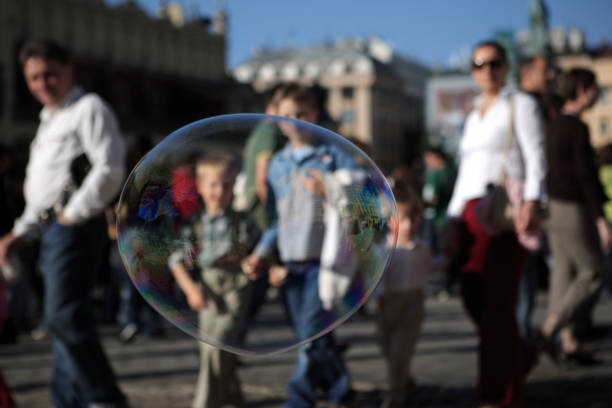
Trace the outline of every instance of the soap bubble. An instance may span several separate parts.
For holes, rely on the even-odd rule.
[[[186,333],[208,344],[239,354],[263,355],[285,351],[325,334],[350,317],[371,295],[383,273],[396,238],[392,227],[398,222],[395,201],[383,174],[365,154],[346,139],[324,128],[305,122],[277,116],[250,114],[218,116],[192,123],[174,132],[144,156],[128,177],[119,201],[117,229],[119,249],[130,278],[147,302],[168,320]],[[267,177],[273,183],[268,201],[278,234],[276,239],[268,231],[262,235],[256,226],[266,215],[253,210],[256,185],[242,170],[244,151],[253,147],[254,130],[276,131],[284,146],[273,155]],[[217,201],[202,200],[199,193],[205,191],[204,183],[211,180],[223,180],[221,191],[234,190],[226,201],[217,193]],[[259,263],[249,256],[258,242]],[[302,163],[297,170],[292,170],[288,163]],[[273,254],[264,241],[277,248]],[[302,307],[299,315],[288,311]]]

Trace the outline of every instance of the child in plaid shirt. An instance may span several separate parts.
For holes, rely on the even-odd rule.
[[[198,214],[180,231],[186,246],[174,252],[169,259],[169,265],[178,284],[185,294],[190,308],[199,311],[199,325],[200,335],[213,343],[235,345],[238,340],[237,336],[243,324],[249,302],[251,289],[249,277],[241,271],[240,262],[252,249],[260,236],[253,221],[246,213],[231,210],[232,190],[236,175],[231,156],[213,154],[200,159],[196,165],[196,188],[204,203],[204,210]],[[236,355],[200,342],[200,368],[193,408],[203,408],[238,407],[244,404],[236,369]],[[196,255],[193,261],[200,273],[200,280],[193,279],[189,272],[190,254]]]

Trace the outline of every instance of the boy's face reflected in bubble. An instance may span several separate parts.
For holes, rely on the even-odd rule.
[[[231,205],[232,199],[232,190],[234,182],[233,176],[223,169],[212,167],[206,167],[202,166],[197,169],[197,190],[205,204],[206,212],[212,215],[220,214],[223,210]]]
[[[363,153],[341,136],[309,123],[284,117],[253,114],[239,114],[214,117],[195,122],[173,132],[145,156],[130,174],[120,197],[118,212],[126,215],[118,219],[118,245],[130,278],[143,298],[176,327],[198,340],[229,352],[247,355],[269,355],[297,348],[336,328],[363,305],[381,279],[396,241],[396,234],[386,234],[388,225],[398,225],[395,199],[382,173]],[[328,309],[312,316],[307,325],[293,326],[291,319],[284,318],[284,307],[280,301],[264,302],[257,316],[249,315],[252,289],[247,280],[255,277],[255,265],[243,261],[259,257],[256,253],[244,258],[252,248],[263,248],[266,254],[273,254],[279,242],[295,247],[298,237],[289,232],[294,225],[319,228],[327,212],[318,202],[310,213],[302,211],[282,226],[289,234],[266,241],[261,239],[252,217],[242,209],[231,213],[234,183],[239,167],[238,150],[246,150],[250,135],[264,123],[279,124],[284,121],[294,123],[296,129],[314,146],[331,147],[308,159],[325,161],[338,159],[338,171],[348,167],[344,178],[339,175],[337,191],[326,191],[326,198],[333,212],[337,238],[326,247],[350,282],[344,279],[340,290],[332,271],[326,276],[334,279],[317,281],[313,287],[314,294],[324,293]],[[174,289],[178,279],[169,266],[176,260],[184,261],[192,280],[206,280],[206,291],[217,285],[220,291],[209,297],[212,315],[220,315],[217,319],[202,319]],[[148,196],[152,185],[152,199],[168,198],[164,211],[148,211],[145,218],[140,216],[143,195]],[[197,194],[197,208],[184,217],[176,205],[183,196],[192,197]],[[268,170],[269,180],[290,181],[290,168],[272,166]],[[237,327],[249,322],[248,334],[243,341],[232,335]],[[309,198],[307,190],[298,195],[281,197],[293,206],[295,199]],[[279,270],[271,283],[281,285],[287,272]],[[269,279],[266,261],[261,261],[261,272],[263,283]],[[192,214],[200,215],[200,198],[205,202],[205,218],[188,217]],[[350,157],[361,157],[362,166],[354,168]],[[225,297],[226,287],[232,290],[238,288],[236,296]],[[287,161],[302,157],[298,154],[289,157],[278,155]],[[201,273],[209,266],[217,271],[211,274]],[[305,178],[311,173],[295,172],[296,176]],[[184,180],[176,176],[180,169],[185,171]],[[195,305],[203,296],[190,296]],[[277,203],[281,200],[280,195],[271,196]],[[313,250],[320,257],[320,249],[313,245]],[[308,117],[300,115],[302,119],[314,119],[315,115]],[[321,238],[317,232],[317,245]]]

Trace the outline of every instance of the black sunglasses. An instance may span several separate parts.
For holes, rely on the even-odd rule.
[[[487,65],[489,65],[491,69],[497,69],[505,65],[505,61],[501,59],[492,59],[494,60],[484,61],[473,61],[472,64],[472,68],[476,70],[482,69],[483,68]]]

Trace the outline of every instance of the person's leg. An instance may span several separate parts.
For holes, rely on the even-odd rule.
[[[389,383],[392,383],[393,374],[392,367],[392,362],[390,353],[391,345],[391,339],[394,334],[394,328],[396,327],[396,323],[393,303],[385,293],[385,296],[378,299],[378,307],[376,315],[376,338],[385,361],[388,373],[387,375]]]
[[[519,282],[524,263],[525,251],[519,244],[515,235],[510,232],[494,237],[482,229],[475,210],[479,200],[474,200],[467,203],[463,216],[471,241],[468,258],[462,270],[462,293],[465,307],[479,329],[479,373],[478,396],[483,404],[520,404],[523,396],[524,363],[523,358],[523,345],[518,333],[516,318],[516,302]]]
[[[298,354],[298,359],[295,371],[289,381],[288,388],[289,398],[284,407],[290,408],[313,407],[316,403],[316,388],[321,387],[327,392],[329,400],[334,403],[340,403],[350,392],[350,379],[343,360],[337,349],[332,332],[301,347]],[[289,265],[289,279],[284,288],[288,309],[298,337],[305,339],[315,335],[318,327],[324,327],[330,322],[329,318],[323,310],[318,294],[318,263],[311,264]]]
[[[569,254],[575,259],[576,269],[576,274],[563,297],[561,301],[561,307],[558,316],[558,327],[562,330],[566,330],[566,335],[562,337],[562,344],[564,351],[574,351],[579,347],[578,340],[575,335],[575,328],[581,324],[589,324],[592,312],[600,294],[602,285],[601,276],[602,263],[599,257],[599,248],[593,244],[589,245],[588,241],[582,241],[573,246],[573,253]]]
[[[194,400],[192,404],[193,408],[220,408],[226,406],[238,407],[244,405],[236,370],[236,355],[200,341],[200,367]],[[201,337],[225,344],[231,344],[231,337],[236,338],[235,314],[241,300],[236,298],[237,291],[224,297],[223,290],[232,278],[221,270],[204,270],[203,275],[208,274],[205,284],[208,290],[215,294],[215,300],[209,299],[210,303],[198,313]],[[214,332],[209,329],[214,328]]]
[[[603,265],[603,260],[596,232],[583,207],[577,204],[551,201],[550,235],[554,261],[553,280],[551,287],[551,297],[553,301],[549,315],[543,325],[543,331],[545,335],[549,336],[556,332],[567,328],[571,330],[581,310],[591,309],[601,288],[601,277]],[[576,349],[577,341],[564,341],[563,349]],[[565,339],[572,338],[566,334]]]
[[[261,307],[265,304],[267,292],[270,286],[268,276],[264,275],[256,279],[252,284],[252,291],[249,303],[246,311],[246,315],[238,336],[238,341],[241,343],[245,343],[250,325],[253,324]]]
[[[412,360],[421,331],[421,327],[424,315],[424,300],[423,293],[419,290],[410,290],[412,291],[398,292],[397,297],[398,304],[397,313],[395,317],[395,333],[390,337],[389,358],[391,375],[390,388],[390,398],[393,403],[397,405],[405,406],[408,402],[412,388],[413,380],[411,374],[411,368]]]
[[[93,402],[122,402],[125,398],[117,386],[113,372],[107,360],[97,335],[89,297],[94,280],[93,266],[97,265],[100,254],[99,234],[105,234],[104,223],[92,222],[85,225],[76,227],[65,227],[53,222],[43,230],[41,250],[41,263],[44,277],[45,289],[44,308],[45,322],[54,336],[54,372],[51,384],[52,398],[56,401],[64,401],[74,399],[66,394],[72,389],[78,390],[78,399],[86,404]],[[67,383],[76,385],[66,387]],[[60,402],[55,405],[63,406]]]
[[[481,330],[484,301],[484,281],[481,274],[471,273],[461,273],[460,278],[460,292],[464,309],[476,327],[479,339],[478,348],[478,377],[476,391],[478,396],[482,387],[482,372],[481,363],[483,351],[482,348]]]
[[[312,343],[308,343],[298,348],[298,354],[295,368],[287,384],[288,398],[284,405],[284,408],[310,408],[315,406],[316,402],[316,391],[308,379],[308,375],[312,371],[311,364],[311,360],[308,351],[312,346]]]
[[[5,408],[14,408],[16,405],[9,389],[4,379],[1,368],[0,370],[0,407]]]
[[[192,404],[192,408],[211,408],[219,406],[215,402],[214,394],[215,390],[214,384],[215,366],[216,362],[214,354],[219,351],[212,346],[200,341],[199,343],[200,359],[200,363],[198,377],[196,383],[194,397]]]
[[[123,341],[130,341],[135,335],[138,329],[137,304],[139,295],[127,272],[123,271],[120,280],[120,291],[119,320],[120,338]]]
[[[448,295],[450,296],[454,294],[456,289],[455,290],[455,285],[460,275],[461,266],[458,260],[452,259],[444,269],[443,274],[444,272],[444,288]]]
[[[491,240],[488,252],[484,274],[484,301],[481,324],[481,334],[480,376],[481,380],[480,397],[482,402],[504,405],[521,404],[523,397],[525,367],[524,344],[519,335],[516,319],[516,303],[520,278],[523,270],[526,254],[513,233],[505,233]]]
[[[253,289],[253,284],[244,274],[240,273],[228,275],[225,272],[224,277],[228,278],[229,282],[223,298],[225,306],[223,315],[217,316],[221,321],[225,321],[222,337],[224,343],[232,346],[236,346],[241,344],[239,337],[247,317]],[[244,405],[244,399],[238,374],[237,361],[237,355],[222,350],[219,356],[219,382],[217,386],[220,390],[218,394],[221,404],[230,407],[240,407]]]
[[[327,393],[329,401],[333,403],[340,403],[350,395],[350,378],[342,356],[338,349],[333,331],[314,340],[313,347],[309,350],[316,372],[309,376],[312,384],[323,388]],[[309,336],[316,334],[321,327],[328,327],[335,321],[335,316],[323,309],[319,294],[319,284],[318,280],[319,270],[319,263],[312,265],[308,265],[305,274],[305,279],[303,283],[302,312],[303,321],[302,326],[306,328]]]
[[[548,232],[548,236],[553,262],[550,277],[548,306],[547,315],[542,325],[542,333],[547,337],[553,336],[558,328],[559,316],[562,311],[563,298],[569,287],[572,279],[573,272],[573,268],[571,260],[566,249],[567,243],[567,239],[562,231],[557,231],[550,228]]]
[[[311,342],[299,347],[296,365],[293,373],[289,380],[287,387],[288,393],[288,399],[284,406],[287,408],[306,408],[313,407],[316,403],[316,390],[310,382],[308,378],[312,363],[309,351],[313,346]],[[289,264],[289,278],[283,288],[287,308],[296,333],[300,332],[300,327],[303,323],[303,299],[304,285],[306,277],[303,268],[297,267]]]
[[[143,334],[150,337],[158,337],[164,334],[163,322],[159,313],[142,298],[143,303],[141,309],[140,318],[142,329]]]
[[[532,342],[532,335],[531,320],[533,312],[536,291],[539,278],[538,259],[539,254],[535,253],[528,254],[526,264],[520,281],[516,315],[520,334],[522,339],[527,342]]]
[[[574,333],[579,337],[583,336],[588,337],[592,335],[597,335],[597,330],[593,321],[593,316],[594,310],[601,296],[604,289],[603,278],[598,290],[594,290],[592,294],[587,296],[586,300],[577,306],[574,318],[569,326]]]

